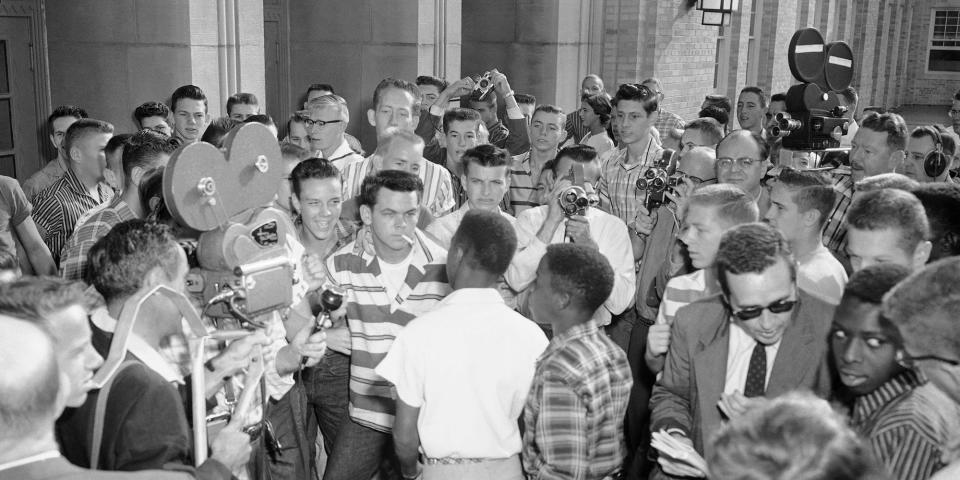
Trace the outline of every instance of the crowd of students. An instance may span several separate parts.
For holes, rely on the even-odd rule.
[[[5,177],[0,184],[0,209],[6,216],[0,236],[0,479],[47,478],[602,479],[676,478],[747,479],[941,479],[960,474],[960,327],[960,191],[949,162],[929,160],[933,152],[957,159],[960,93],[953,99],[952,126],[920,126],[910,131],[896,112],[858,111],[855,89],[841,91],[850,125],[834,137],[850,154],[829,168],[819,153],[786,149],[768,130],[787,97],[747,85],[735,100],[708,94],[695,120],[664,110],[664,88],[655,77],[608,91],[597,74],[583,78],[578,110],[569,112],[514,91],[506,75],[492,69],[487,90],[479,79],[385,79],[376,86],[365,120],[377,131],[369,156],[347,130],[351,122],[349,104],[328,84],[310,85],[302,108],[278,127],[249,92],[230,96],[224,118],[211,119],[204,91],[192,84],[175,89],[169,103],[147,102],[133,110],[139,132],[122,133],[76,106],[57,107],[46,123],[58,157],[21,184]],[[298,238],[288,240],[295,267],[289,308],[263,315],[253,332],[207,351],[204,372],[191,372],[179,304],[159,295],[138,311],[121,365],[107,363],[122,310],[157,285],[184,293],[194,264],[185,229],[164,205],[163,169],[176,149],[200,141],[225,149],[227,135],[245,122],[265,125],[279,140],[284,174],[271,207],[290,217]],[[193,451],[191,375],[203,374],[208,417],[227,418],[220,429],[209,429],[209,450]],[[333,286],[344,294],[326,329],[315,329],[318,293]],[[671,160],[669,187],[661,193],[643,181]],[[112,371],[103,385],[92,382],[100,369]]]

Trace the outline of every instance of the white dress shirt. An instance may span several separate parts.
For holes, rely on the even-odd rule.
[[[749,367],[750,359],[757,342],[738,325],[731,320],[730,326],[728,355],[724,393],[731,394],[735,391],[743,393]],[[766,372],[765,389],[769,380],[781,341],[766,346],[765,350],[766,356]]]

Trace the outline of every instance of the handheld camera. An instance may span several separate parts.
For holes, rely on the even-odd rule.
[[[832,135],[837,128],[845,135],[851,120],[846,117],[848,108],[841,104],[837,93],[849,87],[853,74],[853,55],[849,45],[842,41],[826,43],[820,32],[813,28],[803,28],[794,34],[789,45],[788,62],[793,76],[802,83],[790,87],[787,93],[786,112],[777,113],[776,122],[769,130],[770,136],[782,138],[782,147],[793,150],[822,150],[839,147],[840,141]]]
[[[473,92],[472,97],[478,100],[484,99],[493,87],[494,85],[492,78],[492,72],[487,71],[476,81]]]
[[[675,151],[671,149],[664,149],[661,158],[645,172],[643,176],[637,179],[636,184],[637,189],[646,193],[645,208],[651,212],[662,205],[667,201],[665,194],[671,188],[681,184],[683,175],[677,172],[678,159]]]
[[[561,190],[558,194],[558,199],[561,207],[567,217],[577,215],[581,216],[585,215],[587,207],[594,207],[598,206],[600,202],[599,197],[596,193],[590,193],[585,190],[584,186],[584,174],[583,165],[576,163],[571,167],[572,179],[572,185]]]

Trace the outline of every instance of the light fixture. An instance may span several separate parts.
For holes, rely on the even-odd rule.
[[[699,0],[697,9],[707,12],[730,13],[739,9],[739,0]]]

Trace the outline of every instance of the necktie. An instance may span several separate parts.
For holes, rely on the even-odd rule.
[[[753,350],[749,363],[746,380],[744,388],[744,397],[756,397],[764,395],[766,379],[766,358],[765,345],[758,342]]]

